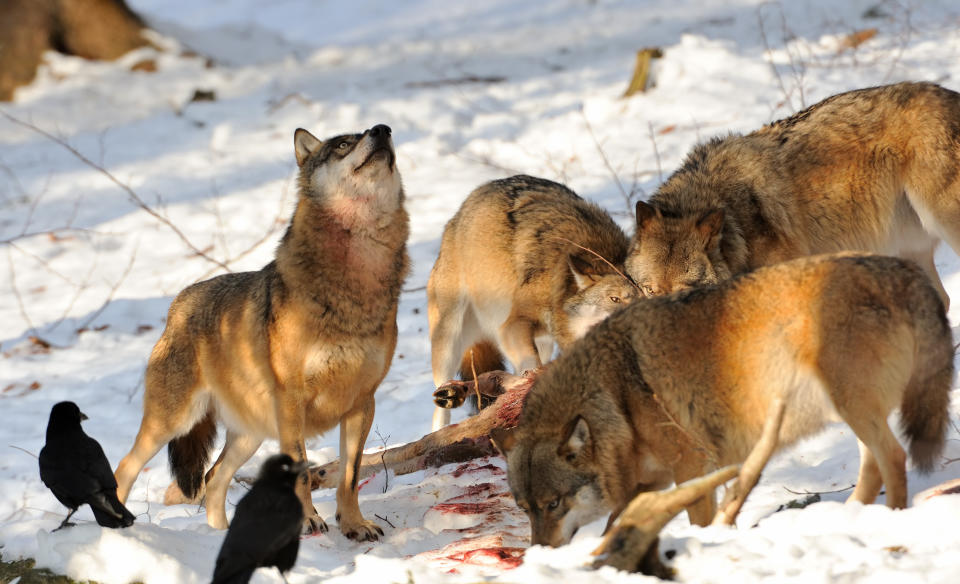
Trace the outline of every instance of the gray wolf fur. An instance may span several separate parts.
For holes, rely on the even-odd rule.
[[[870,504],[885,485],[887,506],[906,507],[905,453],[887,424],[888,414],[897,407],[913,464],[922,471],[933,467],[944,444],[955,355],[943,303],[923,271],[912,262],[890,257],[847,254],[806,257],[757,270],[718,284],[636,302],[604,320],[544,370],[531,388],[518,427],[491,435],[508,459],[508,481],[517,502],[530,516],[533,544],[559,545],[568,542],[580,526],[609,512],[621,510],[634,495],[698,477],[713,469],[742,462],[756,445],[774,401],[785,403],[784,416],[774,435],[779,448],[818,431],[829,421],[844,420],[859,440],[861,456],[859,478],[850,499]],[[712,495],[686,508],[692,522],[704,526],[715,516],[716,502]]]
[[[950,302],[934,267],[933,252],[941,238],[960,254],[960,94],[930,83],[903,83],[841,93],[749,134],[717,138],[695,147],[682,165],[646,202],[637,203],[637,229],[625,267],[649,297],[701,284],[714,283],[741,272],[804,255],[853,250],[893,255],[916,261],[931,278],[945,304]]]
[[[562,351],[591,327],[637,295],[636,288],[621,271],[630,240],[603,209],[583,199],[561,184],[539,178],[520,175],[485,183],[470,194],[444,229],[439,255],[431,272],[427,288],[433,376],[436,388],[454,377],[459,367],[463,376],[501,368],[504,355],[517,373],[536,369],[552,357],[555,341]],[[449,410],[438,407],[434,417],[434,430],[449,421]]]
[[[389,367],[397,339],[396,315],[399,295],[409,262],[406,250],[408,219],[389,126],[377,125],[362,133],[342,135],[322,141],[300,128],[293,135],[299,171],[299,198],[289,226],[276,251],[275,259],[259,271],[224,275],[189,286],[172,301],[165,330],[153,350],[145,373],[144,418],[132,449],[116,468],[120,499],[125,500],[140,469],[166,443],[176,483],[168,492],[167,501],[196,500],[205,488],[207,520],[212,527],[226,529],[225,496],[233,474],[256,451],[264,438],[278,438],[281,451],[299,463],[305,459],[305,439],[340,425],[341,479],[336,493],[339,528],[349,538],[373,541],[383,532],[360,514],[357,497],[357,467],[374,415],[374,393]],[[296,484],[308,531],[326,531],[326,525],[313,507],[307,474]],[[203,474],[218,424],[226,426],[225,448],[204,479]]]

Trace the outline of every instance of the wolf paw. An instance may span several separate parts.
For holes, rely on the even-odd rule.
[[[358,542],[377,541],[384,533],[382,529],[372,521],[363,519],[358,523],[352,524],[340,522],[340,528],[344,536],[350,539]]]
[[[456,385],[453,383],[447,383],[438,388],[433,394],[435,404],[440,407],[449,409],[461,407],[465,401],[466,393],[466,388],[462,385]]]
[[[311,535],[325,533],[329,530],[328,525],[317,515],[304,518],[303,533],[306,535]]]

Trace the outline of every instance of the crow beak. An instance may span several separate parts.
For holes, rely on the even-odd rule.
[[[82,412],[80,412],[80,417],[81,421],[84,421],[89,419],[89,417],[85,414]]]

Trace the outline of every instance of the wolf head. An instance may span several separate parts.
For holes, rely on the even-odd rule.
[[[585,335],[588,330],[618,309],[632,302],[638,295],[637,286],[623,274],[616,271],[611,267],[599,261],[593,261],[572,253],[568,259],[569,268],[576,285],[577,291],[563,302],[563,309],[567,315],[572,339],[578,339]]]
[[[338,216],[347,227],[357,227],[388,215],[402,205],[403,195],[400,175],[396,167],[396,156],[391,137],[391,127],[379,124],[360,134],[344,134],[321,141],[304,129],[297,129],[294,136],[296,159],[300,168],[299,183],[301,196],[309,198],[325,206]]]
[[[695,215],[676,217],[664,216],[659,209],[641,201],[636,204],[637,222],[636,233],[625,264],[626,271],[637,283],[645,296],[658,296],[701,285],[717,283],[720,279],[717,266],[712,259],[718,252],[722,227],[724,223],[724,212],[718,209]]]
[[[580,527],[609,513],[612,509],[598,482],[598,470],[593,459],[595,453],[590,428],[585,419],[578,416],[558,434],[532,436],[523,434],[519,427],[508,430],[500,428],[491,431],[491,438],[507,459],[509,485],[517,504],[528,516],[531,526],[531,545],[559,546],[568,543]]]

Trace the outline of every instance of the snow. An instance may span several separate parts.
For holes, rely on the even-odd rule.
[[[960,90],[960,6],[951,0],[802,0],[778,3],[748,0],[453,2],[436,0],[327,2],[304,0],[127,0],[160,32],[155,41],[167,50],[140,49],[111,64],[50,54],[35,83],[18,91],[15,102],[0,105],[0,377],[0,551],[5,559],[31,557],[57,572],[107,583],[206,582],[224,534],[206,526],[203,508],[161,505],[170,477],[163,452],[141,474],[128,501],[138,523],[118,532],[99,528],[86,507],[75,515],[79,526],[51,534],[66,512],[39,480],[36,460],[51,405],[66,398],[77,402],[90,418],[84,425],[114,464],[128,451],[140,422],[143,369],[172,297],[186,285],[224,270],[197,251],[239,270],[257,269],[268,261],[294,201],[292,131],[301,126],[321,137],[387,123],[393,128],[412,224],[409,246],[414,265],[401,299],[398,348],[389,374],[377,393],[377,413],[367,448],[405,443],[429,432],[432,406],[424,287],[443,226],[470,190],[484,181],[520,172],[558,180],[605,207],[631,233],[633,201],[651,194],[696,141],[731,131],[748,131],[840,91],[902,80],[932,80]],[[661,545],[682,582],[955,582],[960,576],[960,496],[940,496],[901,511],[843,503],[856,477],[858,451],[849,428],[837,425],[775,456],[733,529],[691,527],[682,514],[664,529]],[[386,528],[382,542],[354,544],[336,530],[334,490],[315,491],[314,505],[333,528],[328,534],[305,538],[289,582],[643,582],[646,577],[586,568],[604,525],[598,521],[563,549],[530,548],[520,565],[518,549],[527,547],[528,525],[507,492],[503,461],[495,459],[401,476],[374,476],[360,489],[361,510]],[[655,64],[656,88],[622,100],[638,48],[663,47],[666,56]],[[908,473],[911,494],[957,476],[958,432],[952,428],[943,461],[930,476]],[[960,259],[946,246],[937,254],[937,265],[954,302],[950,320],[960,324]],[[338,431],[308,441],[309,458],[320,464],[337,456]],[[820,504],[774,513],[779,506],[810,492],[826,492]],[[879,34],[854,49],[842,48],[848,33],[873,27]],[[239,473],[248,478],[277,446],[269,441]],[[246,489],[235,483],[228,496],[228,514]],[[133,64],[154,59],[156,73],[132,72]],[[261,570],[254,582],[280,582],[277,571]],[[215,91],[215,101],[190,101],[197,90]],[[61,144],[1,114],[41,127]],[[181,56],[185,47],[212,58]],[[488,82],[454,83],[469,78],[502,78]]]

